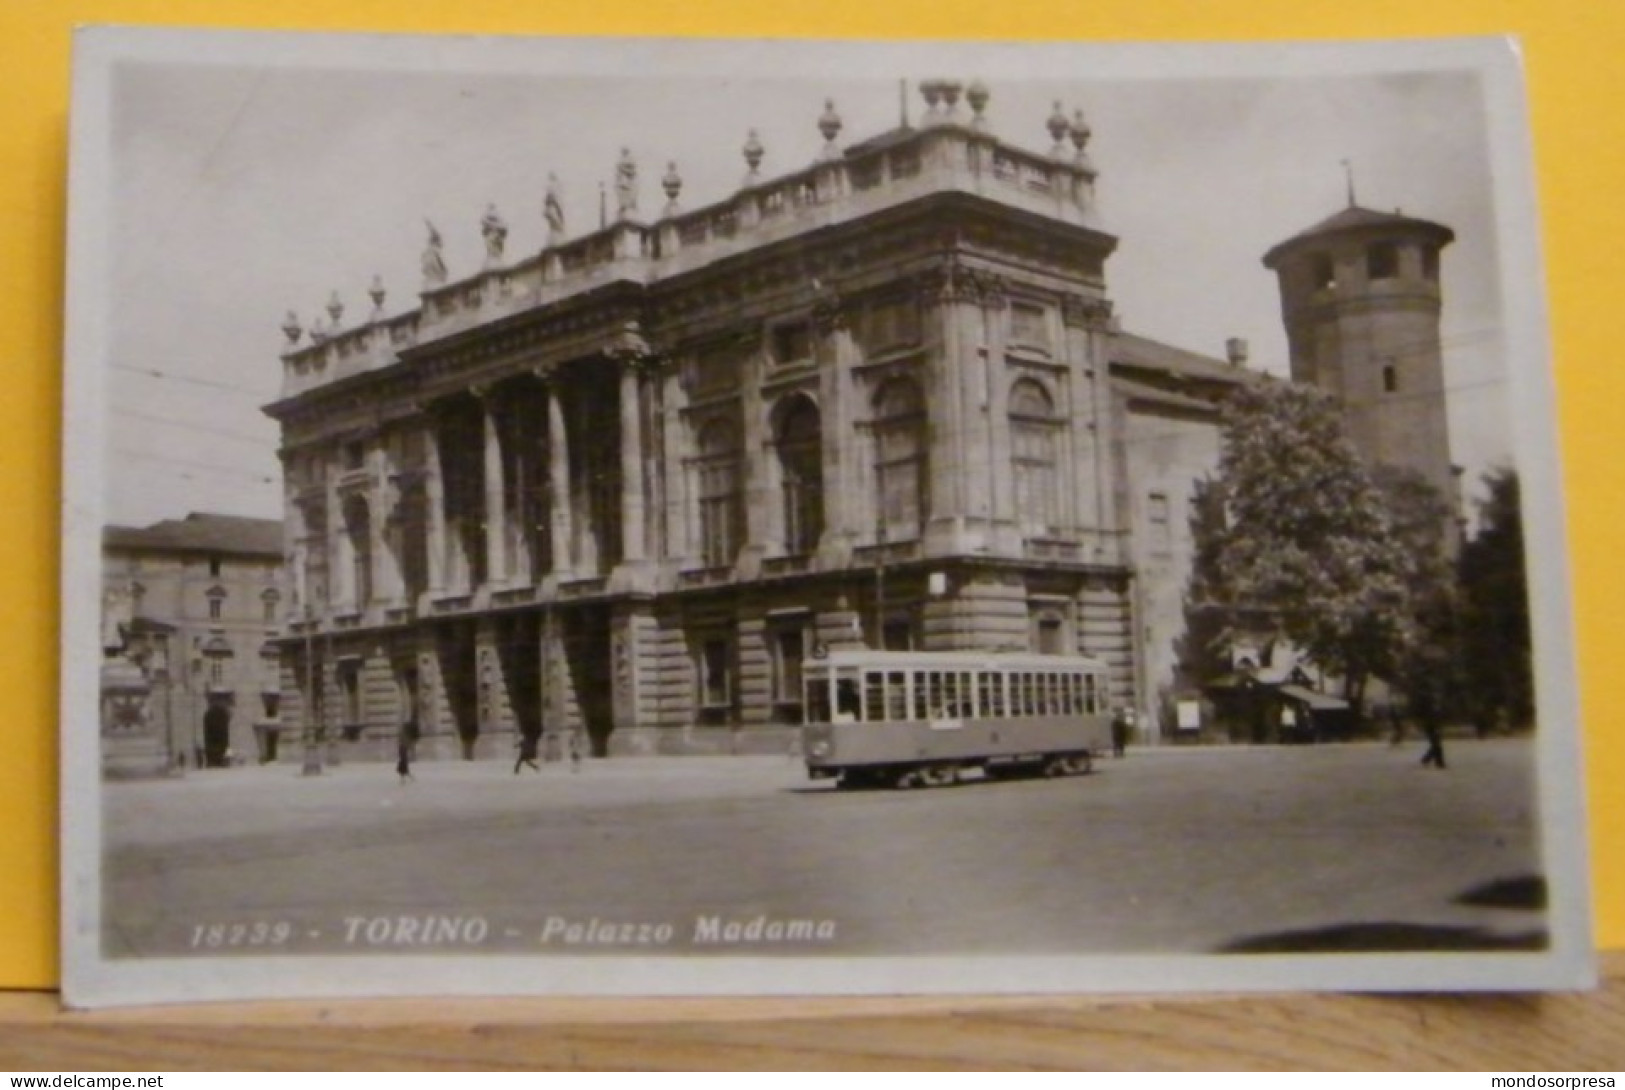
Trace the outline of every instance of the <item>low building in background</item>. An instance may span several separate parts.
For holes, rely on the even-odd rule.
[[[277,649],[270,639],[278,633],[284,609],[282,525],[275,520],[195,513],[143,527],[108,526],[103,539],[104,692],[104,751],[109,774],[230,765],[274,758],[281,724]]]

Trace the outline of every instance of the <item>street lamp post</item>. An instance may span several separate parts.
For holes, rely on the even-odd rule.
[[[317,704],[314,663],[314,612],[311,603],[307,600],[304,607],[305,679],[306,698],[304,712],[302,776],[318,776],[322,770],[321,756],[317,748],[316,708]]]
[[[888,538],[884,515],[876,523],[875,601],[874,614],[875,648],[879,650],[886,650],[885,625],[885,582],[886,550]]]

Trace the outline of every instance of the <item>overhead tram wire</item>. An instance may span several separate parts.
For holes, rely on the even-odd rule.
[[[117,449],[113,452],[121,457],[131,458],[193,469],[251,480],[261,484],[276,485],[281,483],[277,477],[241,467],[219,465],[183,459],[173,458],[146,452],[124,449]]]
[[[276,441],[256,438],[235,431],[143,412],[134,409],[118,408],[113,410],[114,414],[166,425],[181,429],[215,436],[239,442],[265,450],[277,450]]]
[[[193,376],[164,371],[157,368],[145,367],[115,362],[111,367],[147,377],[180,382],[229,392],[255,399],[257,403],[267,403],[275,400],[278,395],[274,392],[264,392],[244,387]]]

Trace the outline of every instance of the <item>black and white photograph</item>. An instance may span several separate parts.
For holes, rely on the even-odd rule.
[[[63,532],[63,958],[69,1004],[356,995],[1570,989],[1593,981],[1576,700],[1536,199],[1518,53],[1508,40],[1185,46],[389,37],[89,28],[77,39],[70,161]]]

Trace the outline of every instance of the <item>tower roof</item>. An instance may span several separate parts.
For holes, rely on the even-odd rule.
[[[1443,225],[1396,212],[1386,213],[1352,204],[1271,248],[1263,257],[1263,263],[1272,270],[1287,253],[1311,242],[1323,242],[1332,236],[1359,233],[1393,233],[1430,234],[1441,247],[1454,239],[1454,231]]]

